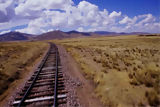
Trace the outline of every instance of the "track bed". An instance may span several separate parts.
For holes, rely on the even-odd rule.
[[[20,107],[23,106],[30,107],[43,106],[52,106],[56,107],[61,106],[65,106],[67,99],[66,92],[64,84],[63,74],[61,71],[60,60],[58,50],[55,44],[50,43],[50,48],[48,52],[37,69],[31,77],[27,82],[22,90],[18,93],[12,106]]]

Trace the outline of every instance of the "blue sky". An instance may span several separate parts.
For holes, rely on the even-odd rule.
[[[17,31],[27,33],[35,34],[39,34],[50,31],[55,30],[61,30],[65,31],[74,30],[85,32],[92,31],[97,31],[132,32],[141,32],[160,33],[160,0],[84,0],[86,1],[80,0],[24,0],[0,0],[0,34],[5,33],[11,31]]]
[[[144,14],[150,13],[155,16],[158,17],[160,17],[160,0],[85,0],[87,1],[94,4],[98,5],[101,10],[103,10],[105,7],[108,11],[112,12],[113,11],[120,11],[125,14],[126,14],[131,17],[134,17],[135,15]],[[78,4],[81,1],[83,0],[72,0],[76,3],[74,4]]]

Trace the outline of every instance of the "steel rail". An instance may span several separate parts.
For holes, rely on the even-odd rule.
[[[33,80],[32,84],[31,84],[25,93],[23,97],[18,105],[18,107],[21,107],[23,104],[25,100],[29,94],[38,76],[40,72],[41,72],[44,65],[48,58],[51,48],[51,43],[50,46],[49,50],[46,55],[44,59],[42,64],[41,64],[36,76],[35,77]]]
[[[54,93],[54,103],[53,107],[57,107],[57,88],[58,80],[57,82],[58,78],[58,49],[55,44],[56,52],[56,69],[55,76],[55,80]]]

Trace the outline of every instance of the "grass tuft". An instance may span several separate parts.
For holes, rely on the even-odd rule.
[[[110,106],[127,106],[125,107],[132,106],[145,106],[149,105],[154,106],[158,106],[160,102],[156,99],[158,99],[160,95],[160,55],[160,37],[156,36],[154,37],[124,36],[119,36],[115,37],[108,37],[88,38],[84,38],[68,39],[56,41],[58,43],[66,47],[68,52],[72,54],[72,55],[80,65],[86,78],[93,80],[96,85],[95,89],[95,93],[101,100],[105,105]]]

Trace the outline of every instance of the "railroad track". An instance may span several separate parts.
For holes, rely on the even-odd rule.
[[[60,105],[62,105],[63,106],[67,101],[66,91],[64,85],[63,73],[60,71],[61,67],[60,64],[60,60],[59,56],[58,49],[55,44],[50,43],[50,48],[46,55],[37,69],[31,77],[27,82],[22,90],[18,93],[12,106],[20,107],[24,106],[31,107],[41,106],[42,107],[50,106],[57,107]]]

